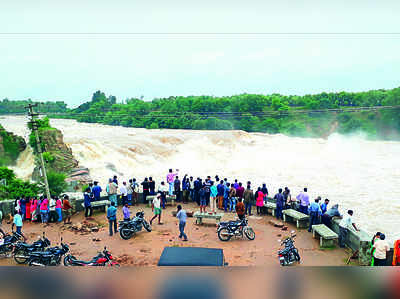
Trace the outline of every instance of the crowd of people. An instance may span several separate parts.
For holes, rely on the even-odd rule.
[[[226,178],[221,179],[217,174],[213,179],[209,176],[203,179],[199,177],[195,178],[186,173],[180,181],[179,170],[169,169],[164,180],[157,185],[153,177],[147,177],[139,184],[135,178],[120,183],[117,176],[110,178],[104,191],[96,180],[86,188],[84,194],[85,217],[91,217],[93,212],[92,203],[101,199],[102,192],[106,192],[111,203],[107,210],[107,217],[109,224],[109,232],[111,236],[117,232],[117,218],[118,194],[122,202],[122,209],[124,221],[130,219],[130,213],[129,206],[139,204],[138,194],[141,190],[143,203],[147,203],[148,195],[154,195],[151,203],[154,215],[150,220],[150,224],[157,219],[159,226],[163,224],[161,220],[162,209],[166,208],[167,197],[173,197],[178,203],[188,203],[190,201],[197,203],[201,213],[215,214],[220,210],[231,213],[236,213],[241,220],[247,215],[251,217],[255,205],[257,215],[262,215],[266,201],[272,201],[276,203],[275,217],[279,220],[283,218],[283,210],[288,209],[294,209],[309,216],[309,232],[313,225],[322,223],[331,228],[333,217],[342,218],[339,224],[339,247],[345,247],[345,243],[349,230],[359,231],[353,220],[353,210],[348,210],[345,216],[340,215],[338,203],[330,207],[329,199],[322,200],[319,196],[312,201],[306,187],[295,198],[288,187],[281,188],[272,196],[269,192],[266,183],[254,187],[249,180],[244,184],[236,179],[230,181]],[[23,221],[41,222],[46,225],[50,222],[58,222],[71,223],[71,216],[72,208],[67,195],[60,198],[53,195],[49,200],[44,196],[31,198],[27,197],[17,198],[14,205],[15,215],[13,221],[17,231],[22,234]],[[390,249],[384,234],[380,233],[374,237],[372,250],[376,265],[382,265],[386,256],[386,252]],[[179,220],[179,236],[187,241],[187,236],[184,231],[187,214],[180,204],[176,213]]]

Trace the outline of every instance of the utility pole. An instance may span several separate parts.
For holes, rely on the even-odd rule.
[[[34,113],[33,108],[37,106],[37,103],[33,104],[29,104],[25,109],[29,109],[28,114],[31,118],[29,123],[31,124],[32,130],[34,132],[36,139],[37,150],[38,152],[41,164],[41,168],[43,176],[45,187],[46,195],[49,200],[50,200],[50,193],[45,164],[41,147],[38,131],[38,125],[37,118],[39,115],[38,113]]]

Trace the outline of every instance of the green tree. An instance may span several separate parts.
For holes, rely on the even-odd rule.
[[[50,194],[58,196],[59,195],[66,190],[67,186],[67,183],[65,182],[66,176],[65,174],[50,170],[48,171],[47,172],[47,177],[49,185],[50,193]]]

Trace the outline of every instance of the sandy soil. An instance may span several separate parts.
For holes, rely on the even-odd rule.
[[[108,236],[108,224],[104,213],[97,211],[89,222],[100,228],[98,232],[83,233],[74,231],[68,226],[61,224],[51,224],[46,227],[41,224],[33,223],[24,223],[23,232],[28,238],[29,243],[33,242],[43,231],[51,241],[53,246],[59,243],[62,235],[63,241],[69,243],[72,254],[81,259],[90,259],[106,246],[117,260],[123,265],[144,266],[156,266],[156,265],[164,247],[169,246],[187,246],[217,248],[223,248],[226,261],[231,266],[278,266],[277,253],[280,247],[278,240],[289,234],[291,230],[297,229],[291,224],[286,232],[268,223],[272,216],[249,216],[249,225],[253,227],[256,234],[256,239],[252,241],[240,238],[234,238],[227,242],[221,242],[218,238],[216,231],[216,226],[211,219],[203,221],[207,223],[200,226],[194,224],[195,218],[188,218],[188,223],[185,231],[189,239],[188,243],[181,241],[178,237],[178,230],[177,219],[173,217],[171,212],[177,209],[173,207],[168,207],[163,211],[162,218],[163,225],[156,225],[157,221],[153,221],[153,231],[149,233],[144,230],[128,241],[120,238],[119,234],[112,236]],[[348,255],[345,251],[338,248],[326,250],[319,250],[319,241],[312,238],[312,234],[303,229],[298,231],[295,244],[299,251],[302,259],[301,266],[336,266],[345,265],[345,261]],[[139,209],[144,209],[146,219],[150,219],[152,215],[151,209],[143,205],[130,207],[132,214]],[[83,212],[79,212],[71,218],[74,225],[84,222]],[[1,258],[0,265],[14,265],[15,261],[11,258]],[[183,206],[188,211],[197,210],[197,205],[191,203]],[[225,213],[223,220],[235,219],[235,214]],[[10,231],[10,227],[6,224],[2,224],[5,231]],[[122,210],[119,206],[118,217],[122,220]]]

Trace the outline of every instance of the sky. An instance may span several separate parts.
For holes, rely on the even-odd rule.
[[[331,1],[315,0],[245,1],[132,1],[119,0],[111,1],[93,0],[77,1],[22,0],[0,2],[0,99],[62,100],[74,107],[89,100],[96,89],[115,96],[120,100],[143,96],[147,100],[160,97],[195,95],[230,95],[242,93],[258,93],[305,94],[336,91],[359,91],[384,88],[388,89],[400,86],[400,1],[343,0]]]

